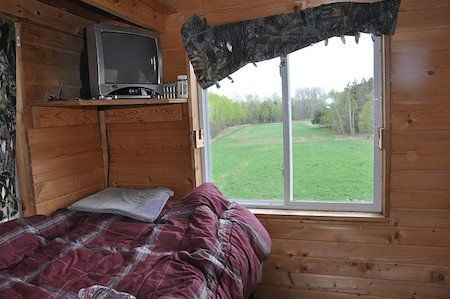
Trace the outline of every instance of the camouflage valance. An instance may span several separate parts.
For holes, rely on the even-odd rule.
[[[181,32],[188,57],[191,62],[200,85],[204,88],[210,87],[249,63],[262,61],[285,55],[310,45],[332,37],[353,36],[358,37],[360,33],[367,33],[377,35],[394,35],[398,12],[401,0],[386,0],[373,3],[365,3],[345,2],[328,4],[303,10],[299,10],[289,14],[283,14],[252,20],[217,26],[209,26],[206,21],[195,14],[183,25]]]
[[[15,37],[14,24],[9,21],[0,20],[0,222],[17,216],[19,203],[16,194],[15,163],[15,147],[16,92],[15,43]]]

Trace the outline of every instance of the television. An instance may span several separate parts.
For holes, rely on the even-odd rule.
[[[142,29],[126,28],[106,25],[94,24],[86,27],[86,33],[87,49],[89,69],[89,81],[91,97],[114,96],[138,98],[143,97],[154,97],[162,93],[162,60],[159,40],[154,32]]]

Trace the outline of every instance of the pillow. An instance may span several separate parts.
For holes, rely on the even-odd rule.
[[[155,220],[158,217],[167,201],[170,197],[174,195],[173,191],[167,188],[159,188],[142,190],[114,188],[108,188],[89,196],[75,203],[68,207],[68,210],[97,213],[109,213],[124,216],[138,220],[150,222]]]

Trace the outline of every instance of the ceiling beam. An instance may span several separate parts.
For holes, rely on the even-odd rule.
[[[165,26],[167,15],[170,14],[168,8],[160,3],[156,0],[81,0],[84,2],[105,11],[139,26],[156,31],[161,32],[165,31]]]
[[[169,15],[171,14],[175,14],[177,13],[177,9],[166,0],[147,0],[147,2],[154,2],[161,10],[162,11]]]

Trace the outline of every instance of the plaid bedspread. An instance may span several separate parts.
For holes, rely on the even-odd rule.
[[[244,298],[250,295],[260,278],[261,264],[269,255],[271,245],[269,235],[258,220],[246,208],[226,200],[213,184],[203,184],[181,200],[170,202],[161,215],[154,223],[145,223],[114,215],[85,213],[61,210],[49,217],[39,216],[17,219],[0,225],[0,298],[78,298],[78,290],[94,285],[101,285],[134,295],[138,298]]]

